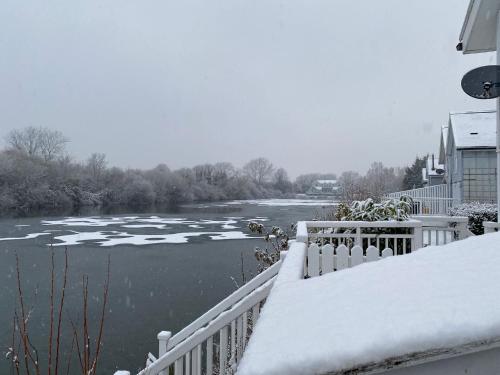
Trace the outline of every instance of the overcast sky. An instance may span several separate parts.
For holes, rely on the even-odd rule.
[[[283,1],[265,0],[175,1],[3,0],[0,9],[0,138],[11,129],[38,125],[60,130],[70,138],[69,151],[77,159],[83,159],[93,152],[105,152],[110,163],[118,166],[147,168],[163,162],[173,168],[208,162],[229,161],[239,167],[253,157],[266,156],[276,165],[285,167],[291,175],[314,171],[339,173],[345,169],[365,172],[372,160],[393,166],[408,164],[416,155],[437,151],[441,126],[446,124],[449,111],[493,108],[494,102],[469,99],[460,89],[460,80],[464,73],[476,66],[495,63],[493,53],[465,56],[454,50],[469,0]]]

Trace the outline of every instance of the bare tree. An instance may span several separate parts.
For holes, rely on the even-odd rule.
[[[273,164],[266,158],[260,157],[261,158],[254,159],[247,163],[243,168],[244,173],[256,183],[256,184],[261,185],[269,180],[274,170]]]
[[[390,167],[386,167],[380,162],[373,162],[371,165],[365,176],[365,185],[370,195],[370,197],[376,201],[380,201],[386,193],[392,192],[398,190],[401,185],[402,177],[400,170]]]
[[[40,128],[40,151],[41,155],[45,161],[51,161],[55,159],[64,155],[66,147],[66,143],[70,140],[64,136],[62,132],[56,130],[52,130],[45,128]]]
[[[28,127],[20,130],[14,129],[8,133],[5,139],[11,148],[24,153],[31,157],[38,156],[41,148],[40,141],[40,128],[32,127]]]
[[[288,175],[285,169],[283,168],[278,168],[275,172],[273,176],[273,184],[276,189],[279,190],[283,193],[287,193],[291,191],[292,189],[292,184],[289,179]]]
[[[63,155],[65,150],[65,146],[68,140],[60,131],[52,130],[42,127],[34,127],[30,126],[19,130],[15,129],[9,132],[6,137],[7,144],[13,149],[21,152],[31,157],[39,157],[47,161],[51,161],[58,157]]]
[[[105,172],[107,164],[106,157],[104,153],[93,153],[87,160],[86,167],[91,178],[95,185],[99,186]]]
[[[358,172],[350,171],[346,171],[341,174],[339,178],[339,182],[342,194],[342,199],[347,202],[351,202],[355,200],[361,200],[367,198],[367,192],[364,186],[363,178]]]

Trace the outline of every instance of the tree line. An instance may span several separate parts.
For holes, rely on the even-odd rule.
[[[191,168],[172,170],[165,164],[160,164],[151,169],[124,169],[108,165],[105,154],[93,153],[84,161],[76,161],[68,155],[66,148],[69,141],[61,132],[42,127],[28,127],[9,132],[5,138],[6,146],[0,152],[0,212],[28,213],[52,210],[77,210],[83,207],[109,207],[120,206],[134,208],[156,206],[175,206],[180,204],[194,202],[289,197],[306,192],[317,179],[336,179],[337,175],[313,173],[299,176],[292,183],[285,168],[277,168],[266,158],[253,159],[239,169],[227,162],[197,165]],[[362,176],[355,172],[344,172],[339,177],[344,200],[360,199],[367,194],[381,195],[386,192],[400,190],[405,176],[404,170],[384,167],[381,163],[374,163],[366,175]]]

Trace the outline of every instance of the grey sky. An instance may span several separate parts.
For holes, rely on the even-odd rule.
[[[446,123],[448,111],[493,108],[493,103],[469,99],[460,89],[460,79],[465,72],[476,66],[495,63],[492,54],[464,56],[454,50],[469,0],[287,1],[219,0],[179,1],[79,0],[66,1],[4,0],[0,9],[0,138],[13,128],[40,125],[61,130],[72,139],[68,150],[78,159],[86,158],[91,152],[105,152],[111,164],[127,167],[150,167],[163,162],[174,168],[208,162],[230,161],[239,166],[250,159],[261,155],[286,168],[292,176],[311,171],[336,172],[352,169],[364,172],[373,160],[389,165],[405,165],[417,154],[437,151],[440,126]]]

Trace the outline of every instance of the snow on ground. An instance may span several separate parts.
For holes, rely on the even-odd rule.
[[[250,204],[262,206],[331,206],[338,205],[338,202],[331,200],[302,199],[261,199],[257,200],[239,200],[227,202],[228,205],[233,205]]]
[[[481,340],[500,338],[500,301],[498,289],[500,282],[500,232],[465,239],[442,246],[431,246],[409,255],[393,257],[315,278],[282,282],[275,285],[266,303],[236,375],[313,374],[353,369],[365,364],[380,362],[388,358],[435,349],[450,348]],[[288,254],[284,266],[295,259]]]

